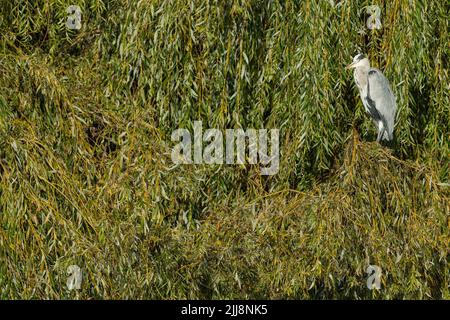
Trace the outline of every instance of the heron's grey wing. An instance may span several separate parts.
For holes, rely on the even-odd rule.
[[[396,114],[396,100],[394,95],[391,90],[389,82],[379,69],[372,68],[368,74],[368,95],[370,99],[368,102],[375,108],[381,119],[388,133],[390,139],[392,138],[392,134],[394,127],[395,118]]]

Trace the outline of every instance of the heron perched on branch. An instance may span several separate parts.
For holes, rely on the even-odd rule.
[[[358,54],[353,58],[353,62],[345,68],[350,69],[354,68],[354,78],[360,93],[361,98],[366,111],[373,120],[378,130],[377,142],[383,139],[389,141],[393,140],[393,133],[397,107],[396,106],[396,99],[390,87],[389,82],[380,70],[370,67],[370,63],[367,57],[362,54]]]

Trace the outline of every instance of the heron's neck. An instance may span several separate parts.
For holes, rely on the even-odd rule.
[[[360,74],[363,74],[367,75],[370,69],[370,66],[368,65],[364,65],[359,67],[358,67],[354,70]]]
[[[355,68],[354,73],[354,77],[361,94],[364,95],[366,94],[368,77],[368,73],[370,68],[366,66],[363,66]]]

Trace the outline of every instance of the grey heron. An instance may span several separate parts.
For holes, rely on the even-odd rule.
[[[378,132],[377,139],[379,143],[381,139],[389,141],[393,140],[393,133],[397,107],[396,106],[396,99],[390,87],[389,82],[380,70],[370,67],[370,63],[367,57],[362,54],[358,54],[353,58],[353,62],[345,68],[350,69],[354,68],[354,78],[360,93],[361,99],[367,113],[372,119],[377,127]]]

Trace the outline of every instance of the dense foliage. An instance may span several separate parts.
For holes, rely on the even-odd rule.
[[[449,6],[447,1],[398,0],[374,3],[368,1],[218,0],[0,0],[0,298],[373,298],[450,298],[449,252],[450,248],[449,157],[450,109],[448,64],[449,54]],[[280,169],[277,175],[261,177],[259,165],[174,165],[170,158],[172,130],[193,127],[193,120],[201,120],[207,128],[280,128]],[[344,69],[358,51],[366,53],[374,66],[380,68],[390,80],[399,108],[394,145],[377,145],[375,127],[365,114],[351,72]],[[75,263],[83,270],[82,289],[70,291],[66,287],[67,267]],[[378,4],[381,10],[382,29],[367,30],[364,6]],[[382,267],[382,290],[368,290],[366,268],[370,263]],[[81,30],[67,29],[67,7],[77,4],[82,10]]]

